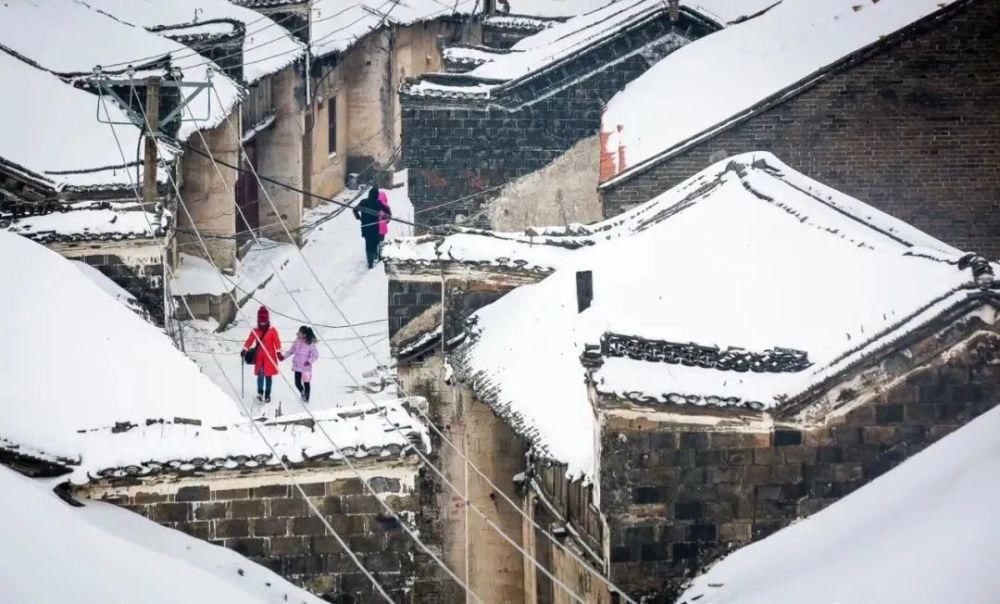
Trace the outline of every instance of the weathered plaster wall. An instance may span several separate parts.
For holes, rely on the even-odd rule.
[[[461,577],[466,578],[471,588],[486,603],[515,603],[524,601],[524,567],[521,553],[493,529],[474,511],[465,505],[466,498],[519,546],[522,535],[521,516],[495,493],[490,485],[464,463],[464,455],[516,502],[521,500],[511,477],[523,470],[525,443],[487,406],[477,401],[468,389],[460,385],[449,386],[442,383],[443,368],[440,356],[433,356],[423,363],[400,367],[400,377],[407,392],[426,396],[429,404],[428,415],[460,450],[460,455],[433,432],[431,459],[458,491],[454,490],[429,470],[423,476],[420,521],[421,533],[443,551],[445,562]],[[422,601],[454,602],[463,600],[465,594],[453,583],[439,577],[414,587]]]
[[[1000,110],[1000,30],[993,25],[1000,19],[1000,2],[973,0],[945,10],[954,16],[930,23],[858,64],[832,74],[804,92],[670,158],[603,191],[608,217],[648,200],[693,175],[724,155],[760,150],[772,152],[790,166],[831,187],[854,196],[961,249],[980,253],[992,259],[1000,258]]]
[[[591,223],[604,218],[598,188],[599,136],[591,136],[578,142],[565,153],[543,168],[516,179],[501,189],[496,199],[490,202],[486,210],[490,228],[502,231],[521,231],[531,226],[555,226],[573,223]],[[478,222],[474,215],[470,221]]]
[[[326,78],[316,96],[323,96],[323,102],[315,105],[314,110],[312,173],[312,189],[316,194],[326,197],[331,197],[341,191],[345,184],[347,173],[347,166],[348,92],[343,75],[343,66],[338,66],[333,74]],[[331,149],[328,139],[328,114],[331,99],[335,99],[337,115],[336,128],[337,132],[336,149]]]
[[[223,270],[235,269],[236,255],[235,232],[236,228],[235,191],[237,171],[219,164],[215,167],[211,159],[194,152],[187,152],[181,158],[181,193],[187,212],[182,207],[178,208],[176,237],[180,251],[205,258],[204,250],[192,232],[195,225],[204,238],[212,260]],[[229,124],[223,123],[213,129],[201,131],[214,159],[234,166],[239,164],[239,111],[228,116]],[[194,135],[187,143],[203,153],[208,153],[200,136]]]
[[[617,406],[602,412],[601,441],[600,506],[609,524],[612,580],[637,595],[650,595],[650,602],[670,602],[684,578],[735,548],[763,538],[797,519],[814,513],[883,474],[932,443],[1000,403],[1000,335],[995,313],[988,312],[912,343],[867,367],[837,395],[842,409],[808,422],[794,421],[809,414],[775,418],[762,414],[718,412],[708,417],[705,410],[668,405],[645,408],[606,399],[602,404]]]
[[[391,30],[384,29],[366,36],[347,53],[341,67],[345,76],[347,91],[347,153],[348,172],[358,172],[373,161],[384,163],[388,160],[393,148],[396,117],[393,100],[396,90],[393,86],[394,39]]]
[[[300,69],[296,63],[270,76],[275,114],[275,119],[270,127],[255,136],[259,174],[297,188],[302,187],[302,107],[299,99]],[[281,218],[292,232],[293,240],[298,240],[296,230],[301,224],[303,209],[303,195],[283,187],[264,182],[259,195],[259,219],[263,235],[269,238],[283,241],[288,239],[267,197],[268,195],[277,208]]]
[[[79,496],[116,503],[161,524],[236,551],[331,601],[370,602],[382,601],[320,520],[309,511],[304,500],[282,471],[255,470],[238,473],[221,473],[118,487],[99,483],[80,489]],[[409,601],[413,580],[429,572],[433,564],[391,516],[385,512],[353,473],[343,466],[294,470],[294,477],[315,505],[387,591],[399,601]],[[358,463],[361,474],[385,502],[405,518],[414,518],[419,498],[415,483],[419,465],[411,459],[406,461]]]

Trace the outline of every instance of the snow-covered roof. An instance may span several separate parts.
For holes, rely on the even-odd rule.
[[[41,242],[150,239],[163,236],[170,223],[171,214],[159,208],[155,211],[145,211],[138,202],[83,201],[65,204],[57,212],[13,218],[7,230]]]
[[[460,373],[472,379],[482,396],[543,450],[578,473],[591,471],[593,448],[579,445],[589,441],[594,422],[584,382],[585,371],[580,359],[586,345],[598,345],[606,334],[759,353],[781,349],[805,352],[810,365],[804,369],[746,372],[609,356],[592,375],[597,391],[627,397],[639,395],[648,401],[772,407],[833,375],[879,347],[930,320],[965,297],[973,275],[956,267],[959,251],[867,205],[801,175],[767,153],[755,153],[720,162],[651,201],[623,215],[586,228],[590,234],[507,239],[465,233],[443,240],[462,257],[484,258],[482,247],[506,246],[507,259],[547,264],[557,270],[538,284],[523,286],[475,313],[471,337],[458,350]],[[577,314],[575,271],[593,270],[593,306]],[[554,248],[545,238],[582,244],[576,249]]]
[[[171,421],[102,427],[73,435],[83,453],[81,462],[67,465],[73,483],[85,483],[96,478],[136,478],[168,473],[206,472],[264,467],[278,467],[281,459],[277,459],[245,418],[236,423],[210,426]],[[430,447],[426,427],[403,406],[404,401],[393,400],[376,403],[324,409],[312,412],[318,425],[305,412],[257,422],[268,441],[288,465],[341,460],[346,456],[357,459],[370,458],[394,458],[411,453],[411,446]]]
[[[0,99],[0,157],[21,167],[52,188],[117,186],[127,188],[134,165],[123,169],[121,154],[114,138],[116,133],[128,160],[136,148],[140,132],[138,128],[130,125],[108,125],[97,120],[98,97],[69,85],[50,73],[32,66],[4,52],[0,52],[0,87],[9,92]],[[106,105],[111,121],[127,123],[127,116],[110,100]],[[0,15],[6,10],[0,6]]]
[[[493,60],[496,56],[508,53],[509,51],[483,46],[451,46],[446,48],[442,52],[442,56],[445,62],[472,65],[479,65]]]
[[[561,23],[557,23],[517,42],[509,53],[499,54],[467,73],[465,78],[448,83],[425,80],[406,86],[405,91],[417,95],[435,95],[446,96],[460,92],[468,96],[486,96],[493,87],[521,78],[603,42],[627,28],[659,16],[667,10],[666,3],[661,0],[618,0],[610,3],[604,2],[595,7],[589,5],[598,3],[579,3],[587,6],[588,10]],[[717,19],[717,12],[704,10],[702,6],[706,4],[725,14],[742,14],[767,5],[767,0],[750,0],[738,3],[742,8],[736,9],[736,1],[720,0],[716,2],[682,2],[681,4],[696,11],[703,10],[703,14],[713,20]]]
[[[554,18],[573,17],[594,11],[616,1],[620,2],[623,0],[509,0],[510,11],[511,15],[525,15]],[[779,0],[683,0],[681,4],[712,18],[722,24],[729,22],[758,11],[762,8]]]
[[[387,24],[406,25],[453,15],[468,15],[477,9],[478,3],[474,0],[462,0],[443,2],[439,0],[410,0],[388,3],[376,0],[363,0],[347,6],[340,6],[335,1],[319,0],[312,4],[313,14],[311,22],[311,47],[313,55],[317,57],[343,52],[363,37]]]
[[[208,118],[198,122],[188,121],[181,125],[178,138],[185,141],[196,129],[216,127],[236,107],[242,92],[234,82],[219,72],[216,65],[187,47],[164,37],[120,21],[74,0],[49,0],[41,4],[19,0],[0,5],[0,44],[43,69],[70,80],[84,80],[92,75],[95,66],[102,66],[106,75],[123,78],[126,66],[133,63],[137,68],[169,58],[171,65],[182,70],[185,81],[208,81],[210,68],[217,71],[212,79],[216,93],[208,96],[203,92],[191,110],[195,116]],[[95,97],[90,120],[95,122],[97,101]],[[33,125],[44,124],[51,129],[44,118]],[[75,132],[74,127],[60,133],[66,139],[65,132]],[[24,94],[34,101],[36,94]],[[120,157],[113,165],[121,164]]]
[[[0,390],[0,447],[29,457],[66,465],[74,482],[83,482],[112,468],[128,476],[132,466],[138,475],[164,470],[227,468],[254,463],[277,463],[263,458],[268,452],[232,399],[218,387],[160,331],[117,302],[66,259],[40,245],[16,235],[0,231],[0,257],[19,259],[0,264],[0,280],[13,294],[0,299],[0,326],[8,342],[0,356],[5,372],[4,388]],[[339,447],[359,457],[402,450],[410,434],[424,440],[425,428],[410,416],[400,401],[382,402],[387,420],[401,429],[403,435],[387,427],[387,421],[368,406],[317,412],[317,416]],[[289,416],[262,425],[281,455],[293,462],[330,455],[333,448],[321,431],[296,423],[306,418]]]
[[[995,438],[1000,431],[1000,409],[993,409],[911,458],[893,470],[810,517],[729,555],[696,579],[676,602],[683,604],[798,604],[808,602],[891,602],[913,604],[936,604],[941,602],[992,603],[1000,591],[1000,578],[993,562],[1000,558],[1000,524],[996,519],[996,502],[1000,500],[1000,449]]]
[[[262,604],[283,604],[287,602],[319,604],[320,599],[269,570],[252,562],[235,552],[161,526],[134,513],[108,503],[91,502],[82,507],[71,507],[54,494],[49,483],[24,477],[0,465],[0,533],[11,553],[0,567],[0,581],[5,602],[75,602],[81,604],[103,604],[111,602],[142,602],[148,604],[230,602]]]
[[[243,44],[243,79],[251,83],[266,75],[272,74],[293,63],[303,55],[304,47],[289,31],[268,17],[248,8],[236,5],[226,0],[84,0],[92,7],[107,13],[123,21],[146,28],[197,24],[208,20],[231,19],[242,23],[246,28]]]
[[[621,173],[705,139],[753,113],[755,107],[772,98],[779,100],[818,80],[841,60],[955,1],[947,0],[872,1],[868,0],[784,0],[761,15],[704,38],[669,55],[623,89],[608,104],[601,128],[608,133],[608,150],[616,152],[623,145],[627,164],[617,169]]]

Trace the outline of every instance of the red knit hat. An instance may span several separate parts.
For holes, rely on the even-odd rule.
[[[269,311],[265,306],[261,306],[258,311],[257,316],[257,322],[260,324],[269,323]]]

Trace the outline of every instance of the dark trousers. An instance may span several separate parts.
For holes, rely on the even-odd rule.
[[[372,268],[378,257],[380,238],[379,234],[377,232],[372,235],[364,235],[366,256],[368,267]]]
[[[305,401],[308,401],[310,396],[310,383],[302,381],[302,372],[294,372],[294,382],[297,389],[302,396]]]
[[[272,384],[272,376],[266,376],[262,373],[257,375],[257,390],[258,394],[262,394],[269,397],[271,392]]]

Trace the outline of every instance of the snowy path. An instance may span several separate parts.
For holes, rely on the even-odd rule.
[[[228,393],[233,393],[211,355],[215,353],[232,383],[239,389],[242,369],[246,400],[251,402],[256,392],[251,366],[243,369],[238,354],[255,320],[258,306],[262,303],[270,309],[272,324],[278,329],[284,350],[289,348],[300,325],[311,324],[319,339],[319,359],[314,372],[310,407],[315,409],[371,403],[357,385],[365,385],[374,400],[396,398],[395,386],[382,386],[377,367],[388,365],[390,359],[387,322],[387,280],[381,263],[369,271],[366,266],[358,222],[350,211],[334,204],[325,204],[306,213],[305,222],[310,223],[333,216],[310,234],[302,252],[333,298],[375,355],[377,362],[346,325],[344,318],[330,302],[298,253],[293,251],[285,256],[287,263],[280,267],[277,275],[244,306],[241,315],[223,332],[215,334],[205,322],[192,322],[185,329],[186,350],[210,378]],[[282,364],[282,373],[288,381],[275,376],[271,404],[254,408],[272,417],[280,404],[283,415],[303,409],[293,385],[293,375],[289,359]],[[389,190],[390,204],[398,217],[412,218],[412,207],[403,188]],[[393,222],[388,237],[409,235],[408,228]],[[347,372],[339,365],[327,345],[345,362]],[[349,192],[338,201],[349,201],[355,192]]]

